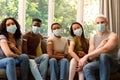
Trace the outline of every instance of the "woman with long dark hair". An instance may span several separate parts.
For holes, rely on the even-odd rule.
[[[29,60],[27,55],[23,54],[22,53],[21,47],[22,43],[20,27],[19,23],[13,18],[6,18],[1,22],[0,29],[0,68],[6,68],[6,72],[8,80],[17,80],[16,77],[16,70],[15,66],[20,66],[21,74],[21,80],[26,80],[28,79],[29,65]]]
[[[73,80],[75,75],[75,72],[78,72],[79,78],[79,80],[84,80],[84,75],[83,75],[81,67],[79,66],[78,65],[80,58],[81,58],[88,53],[88,48],[89,46],[88,41],[85,37],[84,35],[84,31],[82,25],[80,23],[76,22],[72,23],[72,24],[70,28],[70,33],[73,38],[70,42],[69,51],[68,49],[69,54],[73,57],[70,62],[69,78],[69,80]]]

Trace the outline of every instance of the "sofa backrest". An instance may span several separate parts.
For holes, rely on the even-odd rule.
[[[48,38],[43,38],[41,41],[41,47],[43,54],[46,53],[47,53],[46,45],[47,39]]]
[[[120,48],[118,51],[118,60],[120,60]]]

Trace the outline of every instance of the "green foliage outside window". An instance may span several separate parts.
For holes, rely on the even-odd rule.
[[[77,11],[76,13],[77,0],[55,0],[54,21],[55,22],[57,22],[61,24],[62,26],[62,34],[66,37],[70,38],[71,37],[69,33],[69,28],[72,23],[76,21],[76,15]],[[31,26],[32,18],[40,18],[42,21],[42,34],[45,36],[47,36],[48,22],[48,1],[50,0],[26,0],[26,19],[25,30],[27,31],[31,30]],[[93,20],[90,20],[98,13],[99,13],[98,10],[98,1],[100,0],[83,0],[85,1],[84,6],[84,22],[83,26],[85,31],[85,35],[88,39],[89,38],[91,34],[92,34],[95,29]],[[18,0],[0,0],[0,20],[1,20],[7,17],[13,17],[17,19],[18,19]],[[97,9],[97,11],[93,11],[95,6]],[[94,12],[98,12],[96,13]]]

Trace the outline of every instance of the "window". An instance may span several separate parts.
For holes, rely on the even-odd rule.
[[[77,7],[77,1],[79,0],[52,0],[55,1],[54,16],[54,22],[57,22],[61,24],[63,28],[62,33],[64,36],[70,38],[69,29],[70,25],[74,22],[76,21]],[[32,17],[33,18],[40,18],[42,21],[42,35],[47,36],[48,24],[48,4],[49,0],[26,0],[26,14],[25,27],[25,31],[27,31],[31,30]],[[88,39],[92,33],[93,34],[95,30],[94,23],[95,18],[98,13],[99,15],[99,0],[83,0],[84,2],[84,16],[83,20],[84,24],[83,26],[85,31],[85,35]],[[1,7],[0,8],[0,20],[1,20],[7,17],[13,17],[17,19],[18,17],[18,1],[20,0],[0,0],[0,6],[3,6]]]
[[[72,23],[76,21],[76,12],[77,14],[76,5],[77,7],[76,3],[77,5],[77,0],[55,0],[55,11],[54,9],[55,13],[54,18],[54,22],[57,22],[61,24],[62,26],[62,32],[63,36],[70,38],[68,37],[70,37],[69,28]]]
[[[18,1],[16,0],[12,1],[14,0],[8,0],[10,1],[6,0],[0,0],[0,7],[1,5],[0,10],[0,20],[4,20],[2,19],[9,17],[13,17],[17,19],[18,17]]]
[[[85,35],[88,39],[95,31],[94,22],[96,17],[99,13],[99,0],[84,0],[84,25]]]
[[[32,19],[33,18],[38,18],[42,20],[42,28],[41,26],[42,30],[42,34],[45,36],[47,35],[46,31],[47,33],[48,23],[48,0],[27,0],[26,7],[26,26],[25,30],[28,31],[31,29]]]

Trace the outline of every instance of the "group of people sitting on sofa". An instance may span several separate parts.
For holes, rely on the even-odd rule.
[[[68,40],[64,37],[62,37],[61,30],[61,25],[58,23],[54,23],[51,25],[51,29],[54,35],[54,36],[48,38],[47,41],[47,53],[45,54],[39,55],[39,53],[41,45],[41,41],[43,37],[39,32],[41,28],[42,23],[40,19],[36,18],[32,20],[32,27],[31,31],[28,32],[23,35],[21,34],[20,27],[19,23],[13,18],[6,18],[1,22],[0,27],[0,68],[5,68],[8,80],[17,80],[16,70],[16,66],[20,66],[21,80],[28,80],[28,77],[29,67],[35,79],[36,80],[46,80],[47,70],[49,64],[50,70],[50,80],[73,80],[76,72],[78,73],[78,79],[81,80],[85,80],[83,79],[90,80],[97,80],[95,79],[95,75],[96,71],[98,73],[99,71],[100,79],[101,80],[109,80],[110,76],[110,73],[113,72],[117,71],[119,69],[119,65],[116,58],[117,58],[118,42],[118,38],[117,34],[108,30],[108,22],[105,16],[98,16],[95,21],[95,27],[97,31],[97,33],[93,36],[89,40],[85,38],[84,34],[84,30],[82,26],[79,22],[75,22],[71,24],[70,31],[71,36],[73,37],[70,41],[69,47],[68,44]],[[70,61],[70,65],[67,57],[69,53],[72,58]],[[22,42],[26,42],[23,47],[24,47],[24,51],[22,51]],[[22,53],[25,52],[24,54]]]

